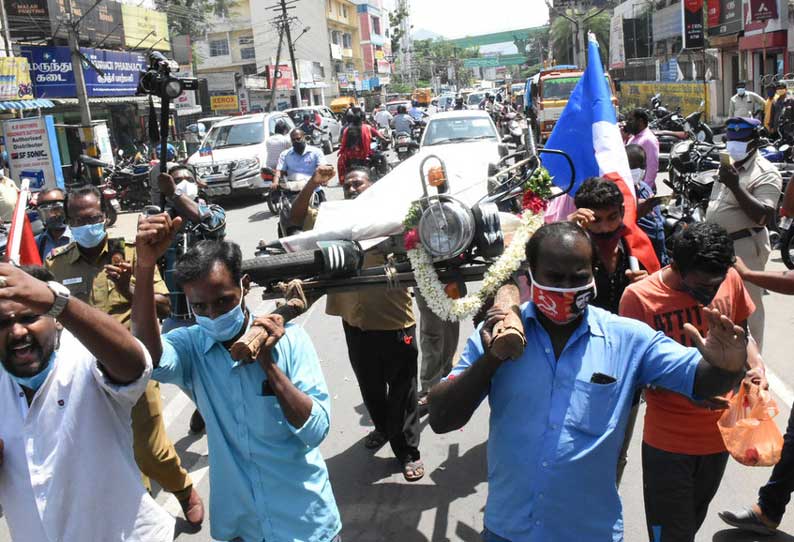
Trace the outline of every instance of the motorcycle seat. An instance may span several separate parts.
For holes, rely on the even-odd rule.
[[[79,158],[81,162],[86,165],[91,167],[112,168],[112,164],[105,162],[84,154],[81,154]]]

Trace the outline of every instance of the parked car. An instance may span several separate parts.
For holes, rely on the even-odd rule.
[[[209,186],[204,191],[207,196],[215,198],[255,193],[262,195],[270,189],[259,173],[266,162],[267,154],[266,141],[275,134],[275,126],[278,120],[284,120],[291,129],[295,126],[292,120],[285,112],[273,112],[234,116],[214,124],[203,140],[198,151],[189,157],[188,164],[195,167],[198,175]]]
[[[467,109],[471,110],[475,110],[479,109],[479,105],[485,98],[487,94],[495,94],[495,92],[490,91],[479,91],[470,93],[466,98],[466,105]]]
[[[300,125],[305,114],[313,115],[315,124],[321,127],[327,134],[323,138],[322,148],[327,155],[334,151],[332,149],[340,144],[341,134],[341,125],[331,110],[325,106],[309,106],[305,107],[288,109],[284,111],[290,116],[296,126]]]

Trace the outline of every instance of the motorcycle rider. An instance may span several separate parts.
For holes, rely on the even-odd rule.
[[[302,122],[299,127],[304,133],[306,137],[307,137],[311,140],[315,130],[319,131],[323,134],[327,133],[323,128],[315,123],[312,115],[308,113],[305,113],[302,118]]]
[[[183,223],[181,231],[165,255],[162,275],[170,293],[171,315],[162,322],[162,333],[181,327],[185,327],[195,324],[195,319],[184,293],[173,278],[177,258],[198,242],[204,240],[214,240],[223,241],[225,236],[225,210],[217,205],[209,205],[198,197],[199,184],[191,167],[179,164],[170,168],[168,174],[162,173],[158,176],[159,190],[166,199],[166,210],[172,218],[178,216],[182,217]],[[204,421],[197,408],[191,416],[189,427],[193,434],[201,433],[205,428]]]
[[[763,97],[751,91],[747,91],[745,81],[738,81],[736,88],[736,94],[730,99],[729,113],[729,117],[737,117],[754,118],[758,108],[763,109],[765,105],[765,101]]]
[[[379,105],[378,111],[375,115],[374,119],[376,123],[378,128],[383,129],[387,129],[389,128],[394,117],[388,110],[385,105]]]
[[[50,254],[56,248],[67,245],[72,241],[71,231],[66,223],[65,210],[65,193],[59,188],[52,188],[41,192],[38,197],[37,206],[45,229],[35,239],[39,254],[43,263]]]
[[[412,100],[412,106],[410,110],[408,110],[408,114],[416,121],[421,121],[426,114],[419,106],[419,102],[416,100]]]
[[[758,152],[760,145],[760,121],[749,118],[730,118],[726,124],[727,149],[733,162],[730,166],[720,166],[718,182],[714,183],[706,215],[706,221],[716,223],[724,228],[733,242],[736,255],[744,260],[748,267],[755,271],[763,271],[771,251],[768,227],[773,221],[781,193],[782,179],[780,172]],[[764,327],[763,289],[746,281],[744,282],[757,309],[748,320],[750,332],[762,352]]]
[[[350,126],[345,129],[342,136],[338,156],[337,170],[340,184],[345,177],[349,165],[364,164],[369,162],[374,158],[384,160],[381,154],[376,157],[371,147],[373,137],[386,141],[377,129],[364,122],[363,110],[358,109]]]
[[[659,143],[657,138],[648,126],[650,121],[649,115],[648,111],[642,108],[636,108],[627,115],[624,130],[631,135],[626,144],[636,144],[642,147],[645,152],[646,158],[646,166],[644,182],[656,193],[656,179],[659,168]]]
[[[399,105],[397,110],[398,114],[393,119],[391,123],[395,133],[406,133],[410,135],[415,122],[413,118],[408,114],[405,105]]]
[[[465,109],[464,100],[462,96],[459,95],[455,97],[455,102],[453,110],[463,110]]]
[[[280,155],[292,146],[292,142],[289,135],[289,125],[282,119],[278,119],[274,127],[274,134],[269,137],[266,142],[267,157],[265,166],[274,172],[276,171]]]

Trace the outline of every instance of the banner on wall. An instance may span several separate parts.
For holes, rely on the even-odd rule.
[[[665,102],[671,110],[679,107],[683,111],[701,111],[701,101],[706,101],[704,118],[709,118],[710,112],[710,101],[708,95],[704,93],[704,86],[702,82],[677,82],[673,83],[653,82],[625,82],[621,82],[620,101],[622,108],[647,107],[651,97],[658,93],[664,96]]]
[[[66,0],[4,0],[11,37],[26,40],[38,39],[67,38],[67,26],[61,23],[68,15]],[[81,19],[78,29],[79,39],[97,42],[102,39],[107,45],[120,45],[123,41],[121,6],[117,1],[105,0],[98,3],[94,0],[71,0],[71,12],[74,17]]]
[[[30,76],[28,59],[23,57],[0,57],[0,100],[21,100],[33,98],[33,89]]]
[[[58,187],[63,188],[64,182],[53,118],[52,114],[40,117],[4,120],[2,126],[3,135],[9,163],[10,177],[19,183],[22,178],[30,178],[30,189],[34,191]]]
[[[704,25],[704,15],[703,11],[704,5],[704,0],[682,0],[681,4],[683,25],[683,49],[701,49],[705,46]]]
[[[163,51],[172,50],[169,37],[167,14],[150,9],[130,4],[122,4],[121,11],[124,28],[124,46],[140,49],[151,49]]]
[[[750,20],[753,22],[760,22],[778,18],[777,4],[776,0],[749,0],[750,4]]]
[[[136,94],[140,72],[146,69],[147,63],[143,54],[87,48],[79,49],[104,74],[100,75],[92,66],[84,63],[83,69],[87,92],[89,97],[132,96]],[[21,46],[21,53],[30,62],[30,77],[32,81],[35,98],[69,98],[76,97],[76,88],[69,47],[53,46],[48,47],[28,46]]]
[[[210,96],[211,108],[214,111],[238,111],[239,109],[238,97],[235,95],[223,95],[219,96]]]

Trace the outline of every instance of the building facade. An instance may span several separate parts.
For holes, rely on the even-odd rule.
[[[364,71],[365,78],[388,76],[391,72],[391,46],[388,31],[388,12],[383,8],[381,0],[356,0],[360,32]]]
[[[356,4],[350,0],[327,0],[327,22],[328,26],[330,54],[334,78],[341,93],[348,93],[355,90],[355,81],[364,70],[363,53],[361,44],[359,26],[359,17]]]

